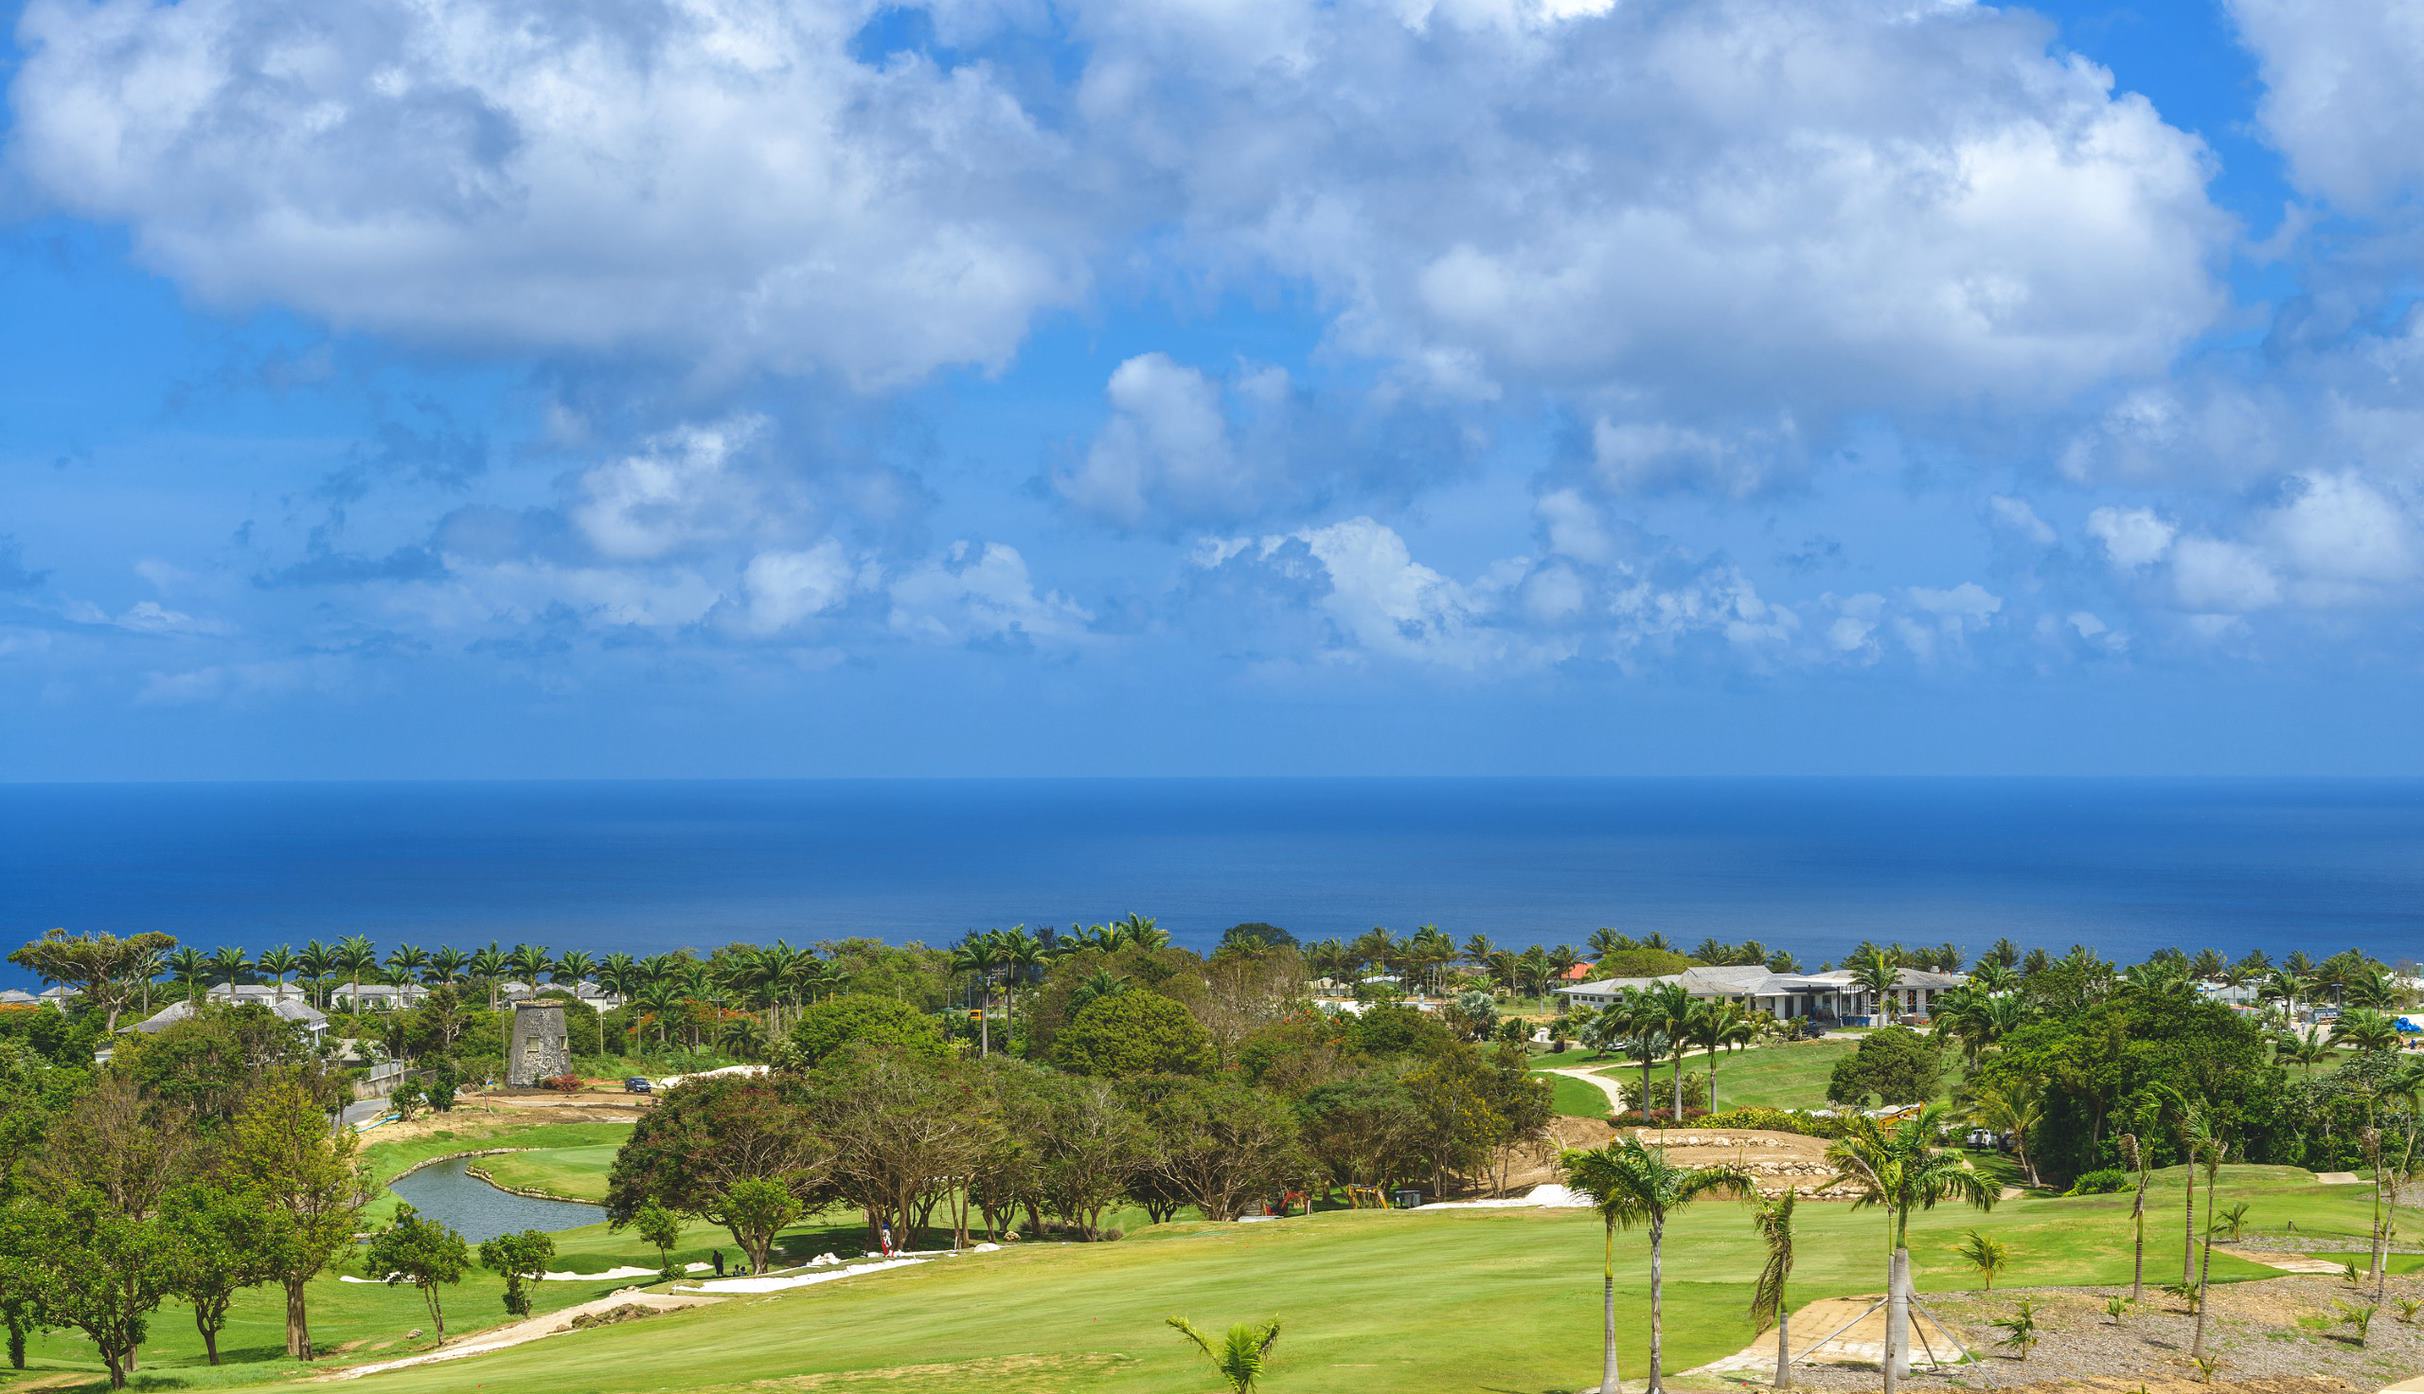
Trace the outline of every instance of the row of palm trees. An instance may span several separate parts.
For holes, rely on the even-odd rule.
[[[1755,1017],[1734,999],[1693,997],[1679,982],[1665,982],[1625,990],[1612,1002],[1589,1013],[1578,1034],[1585,1045],[1604,1054],[1620,1054],[1640,1064],[1642,1074],[1637,1106],[1645,1113],[1650,1111],[1653,1066],[1662,1061],[1671,1064],[1672,1118],[1681,1119],[1683,1103],[1683,1059],[1694,1050],[1706,1051],[1708,1062],[1708,1108],[1717,1109],[1718,1063],[1722,1053],[1750,1045],[1759,1033]]]
[[[1562,1158],[1567,1184],[1590,1202],[1603,1221],[1603,1356],[1600,1394],[1616,1394],[1620,1386],[1614,1298],[1614,1241],[1618,1230],[1644,1229],[1648,1240],[1650,1307],[1646,1365],[1648,1394],[1662,1394],[1663,1241],[1668,1220],[1697,1200],[1714,1197],[1747,1198],[1767,1257],[1754,1289],[1752,1312],[1758,1330],[1778,1329],[1777,1386],[1787,1384],[1790,1361],[1787,1286],[1793,1262],[1795,1194],[1761,1197],[1748,1173],[1735,1166],[1686,1167],[1670,1160],[1665,1149],[1628,1136],[1598,1149],[1570,1151]],[[1884,1210],[1888,1253],[1885,1388],[1890,1394],[1908,1373],[1909,1306],[1912,1288],[1908,1246],[1909,1217],[1950,1200],[1989,1210],[1999,1196],[1999,1187],[1942,1144],[1947,1118],[1941,1106],[1930,1106],[1891,1124],[1856,1115],[1826,1155],[1835,1172],[1827,1184],[1853,1190],[1855,1209],[1874,1207]]]

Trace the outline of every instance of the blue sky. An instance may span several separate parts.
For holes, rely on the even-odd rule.
[[[2424,772],[2412,697],[2424,583],[2424,329],[2414,294],[2424,223],[2424,22],[2398,3],[1994,6],[1569,0],[937,0],[925,6],[701,0],[604,3],[34,0],[13,10],[0,79],[0,778],[45,779],[1420,772]]]

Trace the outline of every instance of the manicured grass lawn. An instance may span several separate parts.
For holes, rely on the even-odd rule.
[[[1611,1111],[1609,1099],[1603,1091],[1583,1080],[1564,1075],[1549,1075],[1554,1091],[1553,1106],[1556,1113],[1562,1116],[1586,1118],[1607,1118]]]
[[[1813,1041],[1774,1043],[1726,1054],[1718,1062],[1717,1108],[1764,1107],[1791,1109],[1818,1109],[1830,1106],[1825,1093],[1835,1065],[1858,1047],[1856,1038],[1832,1036]],[[1638,1078],[1638,1065],[1617,1065],[1600,1068],[1602,1076]],[[1706,1056],[1687,1059],[1686,1068],[1706,1078]],[[1947,1097],[1958,1071],[1948,1068],[1938,1097]],[[1664,1081],[1668,1069],[1661,1065],[1656,1077]]]
[[[497,1184],[513,1189],[542,1191],[561,1198],[602,1202],[606,1196],[608,1175],[620,1144],[616,1142],[509,1153],[477,1159],[474,1165]],[[627,1138],[632,1130],[623,1127],[622,1134]]]
[[[1444,1389],[1537,1391],[1580,1387],[1597,1373],[1600,1225],[1588,1211],[1339,1212],[1252,1226],[1174,1225],[1144,1230],[1117,1244],[1024,1246],[582,1332],[483,1357],[376,1377],[371,1394],[442,1394],[482,1387],[608,1394],[798,1388],[918,1390],[923,1394],[1154,1394],[1212,1387],[1196,1355],[1161,1325],[1174,1312],[1214,1326],[1275,1315],[1287,1321],[1268,1389],[1418,1394]],[[2015,1199],[1987,1214],[1941,1206],[1912,1220],[1919,1286],[1936,1292],[1976,1286],[1951,1252],[1963,1231],[1979,1227],[2009,1244],[2013,1262],[1997,1286],[2126,1282],[2130,1268],[2129,1196]],[[1694,1366],[1749,1343],[1747,1303],[1760,1249],[1741,1205],[1709,1201],[1684,1212],[1668,1229],[1666,1306],[1669,1370]],[[1883,1274],[1884,1215],[1832,1202],[1803,1207],[1793,1301],[1877,1291]],[[2252,1226],[2364,1241],[2371,1198],[2364,1188],[2316,1186],[2303,1171],[2233,1166],[2223,1172],[2222,1202],[2248,1201]],[[179,1309],[163,1309],[145,1353],[145,1380],[223,1388],[292,1377],[293,1367],[265,1359],[276,1348],[276,1301],[257,1293],[244,1304],[246,1367],[213,1374],[190,1368],[196,1343]],[[411,1291],[323,1283],[315,1292],[315,1326],[336,1339],[389,1341],[424,1319]],[[1617,1236],[1620,1334],[1628,1370],[1637,1377],[1646,1323],[1647,1243],[1638,1232]],[[569,1254],[653,1262],[633,1236],[592,1229],[559,1237]],[[461,1328],[498,1319],[495,1281],[483,1279],[448,1294]],[[89,1346],[54,1333],[36,1344],[41,1363],[91,1369]],[[2177,1260],[2178,1228],[2149,1225],[2148,1267],[2160,1273]],[[2215,1277],[2234,1282],[2271,1273],[2216,1249]],[[2160,1174],[2151,1201],[2158,1216],[2178,1208],[2179,1172]],[[555,1306],[603,1291],[602,1285],[545,1284],[541,1299]]]

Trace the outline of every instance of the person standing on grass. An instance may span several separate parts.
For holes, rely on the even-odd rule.
[[[725,1275],[725,1262],[724,1257],[720,1249],[712,1251],[712,1262],[716,1276],[720,1278]]]
[[[889,1258],[893,1252],[893,1244],[891,1231],[887,1222],[880,1227],[880,1249],[883,1257]]]

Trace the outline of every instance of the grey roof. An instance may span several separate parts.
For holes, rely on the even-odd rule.
[[[23,1005],[38,1004],[40,1000],[35,994],[19,989],[0,989],[0,1004],[11,1005]]]
[[[302,1026],[308,1031],[326,1030],[327,1017],[308,1003],[298,998],[247,998],[238,999],[263,1006],[282,1018]],[[193,1004],[188,1000],[179,1000],[162,1009],[135,1027],[140,1033],[153,1034],[193,1014]]]
[[[1812,992],[1835,992],[1853,989],[1852,975],[1847,969],[1819,973],[1774,973],[1759,965],[1697,966],[1663,977],[1611,978],[1558,989],[1563,995],[1606,996],[1668,982],[1679,982],[1695,997],[1780,996]],[[1966,976],[1903,967],[1897,976],[1895,988],[1940,990],[1966,983]]]

